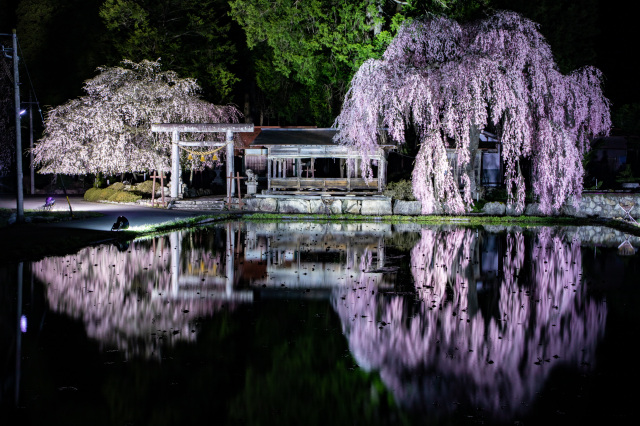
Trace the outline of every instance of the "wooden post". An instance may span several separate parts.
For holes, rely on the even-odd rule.
[[[274,160],[268,159],[267,162],[267,170],[268,184],[267,191],[270,191],[271,187],[272,171],[272,161]]]
[[[243,203],[241,195],[241,190],[240,181],[242,178],[240,177],[238,172],[236,172],[238,198],[239,202],[239,208],[241,211],[243,207]]]
[[[155,193],[156,191],[156,179],[160,179],[160,184],[162,200],[162,207],[166,207],[164,192],[164,173],[158,175],[158,173],[154,170],[153,174],[149,177],[153,180],[152,185],[152,200],[151,205],[154,206],[156,205]]]
[[[378,191],[382,193],[385,188],[386,184],[386,156],[384,152],[380,157],[378,161]]]
[[[242,209],[243,205],[243,202],[241,197],[241,193],[240,180],[245,178],[243,178],[239,176],[239,172],[236,172],[236,177],[232,176],[233,175],[228,175],[227,179],[228,185],[233,186],[233,181],[236,180],[237,182],[237,187],[239,208]],[[230,195],[228,195],[227,200],[227,208],[231,209],[232,203],[232,199]],[[231,192],[228,186],[228,194],[232,193]]]
[[[166,207],[164,191],[164,174],[163,172],[160,176],[161,183],[161,187],[162,203],[163,207]]]
[[[155,192],[156,176],[156,172],[154,169],[153,175],[149,176],[152,178],[152,200],[151,204],[153,208],[155,205]]]

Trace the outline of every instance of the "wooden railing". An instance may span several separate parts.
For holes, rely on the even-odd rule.
[[[346,190],[346,191],[367,189],[374,190],[378,190],[378,179],[376,178],[366,181],[362,178],[302,178],[293,177],[291,178],[270,178],[270,190],[309,190],[313,189],[332,190]]]

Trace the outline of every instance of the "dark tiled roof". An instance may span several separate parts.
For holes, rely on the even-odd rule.
[[[244,148],[251,148],[251,146],[256,137],[260,134],[262,130],[269,129],[279,129],[277,130],[286,129],[314,129],[317,127],[315,126],[255,126],[253,132],[244,132],[236,133],[236,137],[243,149]]]
[[[251,146],[286,145],[336,145],[333,141],[333,136],[337,133],[337,129],[265,129],[264,127],[251,144]]]

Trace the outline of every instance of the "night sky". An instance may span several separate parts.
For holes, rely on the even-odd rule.
[[[600,14],[599,19],[602,24],[600,31],[599,42],[596,47],[597,51],[597,61],[594,65],[601,69],[605,76],[605,93],[613,103],[612,108],[628,103],[640,102],[640,68],[638,57],[640,53],[640,29],[638,25],[638,18],[636,2],[631,2],[623,0],[600,0]]]

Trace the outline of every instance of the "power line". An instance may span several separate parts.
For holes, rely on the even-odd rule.
[[[20,45],[19,40],[17,43],[20,54],[22,58],[29,82],[30,86],[30,91],[33,95],[35,100],[35,104],[37,105],[38,111],[41,117],[42,122],[44,123],[44,120],[38,99],[35,90],[33,83],[31,79],[28,67]]]
[[[7,75],[7,76],[11,82],[12,84],[13,82],[13,77],[10,69],[9,66],[6,61],[2,58],[1,62],[4,70]]]
[[[8,48],[4,48],[6,47],[4,45],[0,45],[2,54],[0,56],[1,60],[0,61],[2,63],[2,67],[10,81],[13,83],[13,76],[12,71],[7,63],[6,58],[11,59],[11,57],[6,52],[12,49]]]

